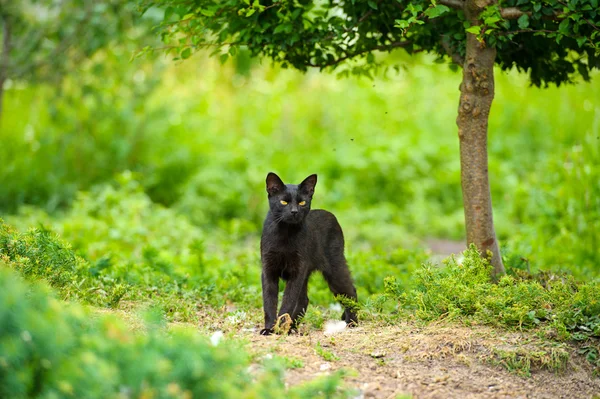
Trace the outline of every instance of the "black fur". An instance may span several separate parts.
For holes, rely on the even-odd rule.
[[[265,328],[259,332],[263,335],[270,335],[278,317],[284,314],[289,314],[295,327],[297,321],[306,311],[309,301],[307,294],[307,285],[310,274],[316,270],[321,271],[333,293],[355,300],[357,296],[344,254],[344,241],[342,229],[334,215],[324,210],[310,210],[311,202],[318,176],[313,174],[298,185],[287,185],[273,172],[267,174],[266,185],[270,209],[264,223],[261,242],[263,304],[265,317]],[[358,320],[355,312],[346,306],[341,319],[354,326]],[[278,284],[280,278],[287,281],[280,310],[277,315],[278,295]],[[305,205],[299,205],[303,200]],[[287,206],[280,202],[285,201]]]

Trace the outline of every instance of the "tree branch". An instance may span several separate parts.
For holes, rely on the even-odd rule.
[[[7,77],[7,75],[11,45],[12,44],[11,39],[12,34],[11,23],[9,17],[1,14],[2,30],[2,50],[0,62],[0,83],[4,83],[4,81]]]
[[[508,7],[500,10],[501,17],[507,20],[512,20],[517,19],[524,15],[532,16],[532,12],[528,11],[524,11],[516,7]],[[555,20],[560,19],[565,17],[559,13],[555,11],[553,15],[543,15],[541,19],[551,20]]]
[[[462,0],[439,0],[438,3],[445,5],[451,8],[457,9],[461,9],[461,11],[464,7],[464,1]]]
[[[2,49],[0,61],[0,117],[2,114],[3,108],[4,86],[8,74],[9,60],[11,48],[11,44],[12,29],[11,22],[8,16],[4,15],[0,15],[0,19],[2,23]]]
[[[530,12],[523,11],[517,7],[507,7],[500,10],[501,17],[508,20],[519,19],[522,15],[526,15],[530,16],[533,14]],[[458,9],[464,9],[464,0],[439,0],[438,3],[445,5],[451,8]]]
[[[526,15],[531,16],[531,12],[525,12],[521,10],[516,7],[509,7],[501,9],[500,13],[502,17],[502,18],[510,20],[513,19],[517,19],[526,14]]]

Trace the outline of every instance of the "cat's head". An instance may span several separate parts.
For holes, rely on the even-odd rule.
[[[300,224],[308,214],[310,210],[311,202],[317,181],[317,174],[309,175],[300,185],[285,184],[275,173],[271,172],[267,174],[266,185],[271,213],[277,220],[287,224]]]

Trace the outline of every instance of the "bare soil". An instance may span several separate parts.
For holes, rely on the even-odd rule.
[[[307,335],[261,336],[255,332],[243,331],[237,333],[249,341],[249,349],[257,354],[270,353],[301,360],[304,366],[288,370],[285,380],[291,385],[342,369],[350,370],[349,376],[345,378],[346,384],[358,390],[357,398],[392,398],[403,397],[424,398],[600,398],[600,377],[594,374],[591,365],[576,353],[575,349],[565,344],[549,344],[529,334],[501,331],[485,327],[443,326],[431,324],[426,327],[407,325],[380,327],[368,324],[327,336],[322,332],[310,331]],[[505,352],[518,351],[526,364],[527,354],[532,355],[530,376],[522,376],[517,373],[526,374],[521,368],[510,372],[511,362],[504,362],[497,355],[498,350]],[[565,363],[556,371],[542,361],[536,361],[543,353],[542,359],[550,360],[550,353],[564,354]],[[316,350],[317,344],[336,356],[338,360],[326,361]]]

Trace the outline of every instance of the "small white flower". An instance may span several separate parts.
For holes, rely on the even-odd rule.
[[[224,334],[222,331],[216,331],[215,334],[214,332],[210,338],[211,344],[214,346],[218,345],[218,344],[221,340],[223,338]]]
[[[330,335],[338,333],[342,331],[346,328],[346,323],[343,321],[338,321],[330,320],[325,323],[325,327],[324,334],[326,335]]]
[[[325,364],[321,364],[320,369],[321,371],[325,371],[331,369],[331,364],[329,363],[323,363]]]

